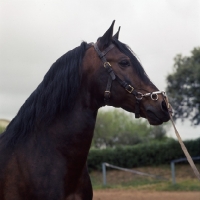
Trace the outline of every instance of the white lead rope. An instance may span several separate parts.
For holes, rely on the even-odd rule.
[[[190,155],[187,150],[187,149],[182,141],[182,140],[179,133],[176,128],[171,114],[172,113],[171,106],[169,103],[168,99],[166,95],[163,95],[165,101],[167,106],[168,112],[169,113],[172,124],[177,137],[183,151],[190,165],[194,172],[194,173],[199,180],[200,180],[200,174],[193,161]]]

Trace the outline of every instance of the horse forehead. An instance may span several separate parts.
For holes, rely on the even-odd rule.
[[[106,58],[109,59],[124,59],[122,58],[126,59],[130,59],[127,55],[122,52],[115,46],[114,48],[109,51],[106,55]]]

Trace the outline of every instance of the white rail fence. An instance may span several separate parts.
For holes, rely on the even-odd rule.
[[[124,171],[132,173],[143,176],[146,176],[154,178],[164,180],[168,180],[165,178],[157,175],[151,174],[146,173],[135,170],[124,168],[117,166],[104,162],[105,163],[102,163],[103,182],[104,187],[107,183],[106,171],[106,167],[112,168],[115,169]],[[187,159],[185,158],[179,158],[181,159],[172,160],[170,164],[171,168],[172,184],[176,184],[175,165],[175,163],[184,162],[182,161],[187,161]],[[200,160],[200,156],[196,157],[192,157],[193,160]]]
[[[176,184],[175,169],[175,163],[184,162],[182,161],[187,161],[187,159],[185,158],[178,158],[180,159],[172,160],[171,163],[171,168],[172,180],[172,184]],[[193,160],[200,160],[200,156],[196,157],[192,157]]]
[[[103,184],[105,187],[107,183],[106,172],[106,167],[110,167],[111,168],[120,170],[136,174],[138,175],[151,177],[153,178],[166,180],[165,178],[160,176],[146,173],[135,170],[124,168],[112,165],[108,163],[104,163],[106,162],[102,163],[102,167],[103,179]]]

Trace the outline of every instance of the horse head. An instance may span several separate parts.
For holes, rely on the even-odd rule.
[[[169,120],[169,116],[166,104],[163,98],[165,92],[160,92],[156,86],[151,81],[145,72],[145,71],[131,49],[125,44],[118,40],[120,28],[117,33],[113,36],[114,21],[104,35],[98,39],[96,43],[91,45],[86,53],[83,61],[83,66],[85,66],[85,70],[87,73],[87,84],[92,95],[96,97],[94,103],[100,107],[105,105],[105,104],[116,107],[120,107],[128,111],[136,114],[136,118],[140,116],[147,119],[151,125],[158,125]],[[84,64],[87,63],[87,66]]]

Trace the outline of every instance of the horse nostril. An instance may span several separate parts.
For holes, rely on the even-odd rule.
[[[162,100],[161,107],[164,112],[168,112],[167,106],[164,100],[163,102]]]

